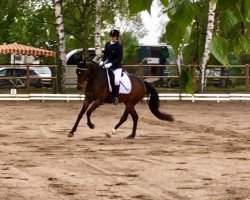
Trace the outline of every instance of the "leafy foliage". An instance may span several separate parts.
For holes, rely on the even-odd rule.
[[[183,69],[180,77],[180,82],[182,90],[186,93],[190,93],[193,94],[193,88],[194,76],[191,70],[192,69],[190,69],[186,67],[186,68]]]
[[[196,6],[192,4],[188,1],[182,1],[175,10],[174,13],[170,13],[171,19],[169,23],[167,24],[166,29],[166,36],[168,41],[172,46],[174,49],[176,54],[178,54],[179,49],[181,45],[186,43],[189,41],[190,33],[191,35],[190,25],[194,18],[196,14],[197,10]]]
[[[160,0],[163,6],[167,7],[169,2],[169,0]]]
[[[217,60],[221,62],[221,63],[225,65],[229,65],[228,58],[228,45],[229,47],[227,40],[225,38],[218,36],[214,36],[210,44],[210,48],[211,52]]]
[[[12,1],[0,0],[0,25],[1,29],[0,38],[0,43],[8,43],[17,42],[34,46],[48,48],[54,50],[58,49],[56,29],[55,26],[55,19],[53,7],[51,0],[20,0]],[[95,13],[95,0],[88,0],[84,1],[74,0],[63,0],[62,10],[64,17],[64,24],[66,39],[67,52],[73,49],[80,48],[86,49],[94,46],[94,33]],[[103,1],[102,12],[102,26],[104,30],[112,28],[115,26],[115,19],[122,18],[123,26],[127,27],[126,21],[133,20],[133,26],[134,32],[138,33],[143,32],[141,21],[137,16],[129,16],[129,10],[127,1],[122,2],[118,0]],[[107,39],[102,37],[103,41]]]
[[[121,37],[121,42],[123,46],[124,51],[123,54],[123,63],[126,64],[137,64],[138,57],[137,59],[138,46],[139,46],[137,38],[130,32],[125,32]]]
[[[137,1],[132,0],[128,0],[129,6],[129,8],[131,15],[137,14],[139,12],[144,10],[148,10],[149,14],[150,12],[150,8],[153,0],[135,0]]]
[[[206,33],[208,14],[208,5],[209,1],[205,0],[194,1],[188,0],[171,0],[167,1],[162,1],[162,3],[166,8],[167,14],[170,19],[166,27],[166,41],[174,48],[176,55],[182,50],[184,58],[184,64],[188,65],[193,64],[200,65],[203,52],[204,52],[204,48]],[[213,33],[214,37],[210,45],[210,50],[212,54],[211,58],[216,58],[221,63],[227,65],[229,64],[227,56],[229,52],[235,51],[236,55],[241,55],[241,52],[245,52],[244,55],[250,52],[250,0],[236,0],[232,1],[218,0],[213,0],[213,3],[216,3],[215,28]],[[130,8],[136,5],[141,7],[132,11],[141,11],[145,8],[136,2],[138,1],[130,1]],[[184,78],[182,86],[185,88],[185,84],[189,73],[184,72],[183,77]]]

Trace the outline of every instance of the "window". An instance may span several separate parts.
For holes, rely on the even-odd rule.
[[[15,55],[14,57],[16,61],[21,61],[22,59],[22,55]]]
[[[24,69],[16,69],[15,72],[15,76],[20,77],[26,76],[26,70]]]
[[[0,71],[0,77],[4,77],[6,74],[6,69],[4,69]]]
[[[4,76],[8,77],[12,77],[13,75],[13,69],[6,69],[6,75]]]

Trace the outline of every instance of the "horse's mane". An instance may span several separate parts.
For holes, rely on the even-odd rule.
[[[83,60],[83,62],[86,68],[90,70],[88,71],[92,74],[93,72],[94,74],[97,73],[104,72],[105,70],[105,69],[98,65],[100,64],[94,61],[90,58],[87,58]],[[89,67],[91,68],[88,68]]]
[[[92,59],[88,57],[84,59],[83,62],[87,63],[88,62],[92,63],[96,65],[100,64],[96,62]]]
[[[87,64],[88,63],[95,67],[96,68],[102,68],[98,65],[100,64],[96,62],[91,59],[86,59],[86,66]]]

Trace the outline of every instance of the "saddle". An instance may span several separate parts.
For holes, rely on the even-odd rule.
[[[131,90],[132,85],[131,84],[130,78],[128,76],[125,72],[122,72],[122,75],[120,81],[119,94],[129,94]],[[112,92],[112,89],[114,85],[114,74],[111,70],[107,69],[106,72],[107,70],[107,75],[109,87],[109,91]]]

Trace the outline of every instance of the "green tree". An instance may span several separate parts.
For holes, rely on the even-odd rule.
[[[128,32],[124,32],[121,37],[121,42],[123,46],[124,51],[123,56],[123,64],[137,64],[138,60],[138,49],[139,45],[137,37],[132,34],[134,33]]]
[[[85,56],[87,53],[87,48],[94,47],[95,22],[96,16],[95,18],[96,0],[88,0],[84,1],[74,0],[64,0],[63,7],[63,11],[65,19],[65,30],[68,38],[67,39],[70,44],[68,47],[68,51],[77,48],[83,48]],[[106,29],[105,34],[110,29],[116,26],[121,26],[114,24],[119,20],[126,24],[127,27],[130,19],[136,21],[136,26],[132,27],[136,30],[141,30],[141,22],[139,17],[129,16],[129,12],[128,5],[127,1],[111,0],[107,1],[107,0],[102,2],[101,17],[102,25],[101,23],[102,31]],[[102,38],[103,43],[107,40],[106,36]]]
[[[225,65],[229,64],[227,56],[230,50],[230,46],[228,40],[230,33],[233,32],[230,38],[234,47],[234,51],[238,54],[242,51],[249,52],[250,40],[249,36],[250,10],[250,1],[246,0],[225,1],[223,0],[201,0],[197,1],[185,0],[161,0],[162,4],[166,7],[166,12],[170,20],[166,27],[166,34],[167,40],[173,47],[180,61],[181,66],[182,57],[184,64],[189,65],[197,64],[200,72],[201,72],[201,81],[202,91],[204,91],[204,84],[205,74],[204,72],[208,61],[210,53],[220,62]],[[131,13],[137,13],[143,10],[149,10],[153,0],[142,1],[144,0],[137,1],[129,0],[129,5]],[[187,76],[182,76],[191,81],[194,77],[189,77],[188,72]],[[185,69],[180,67],[180,70]],[[236,27],[242,27],[239,29]],[[234,32],[233,30],[239,30]],[[186,83],[188,81],[182,81]]]
[[[11,37],[11,28],[14,23],[16,23],[17,17],[18,15],[22,15],[22,10],[24,6],[25,2],[25,0],[19,0],[15,1],[11,0],[0,0],[0,28],[1,26],[0,41],[2,43],[9,43],[13,42],[13,39]]]
[[[1,30],[0,35],[0,42],[1,44],[6,43],[6,44],[15,42],[12,37],[11,35],[12,31],[12,26],[16,21],[17,20],[16,16],[22,14],[23,5],[25,1],[26,0],[19,0],[15,1],[11,0],[0,0],[0,26]],[[10,55],[1,55],[0,58],[0,62],[6,64],[4,63],[8,64],[10,59]]]
[[[0,35],[0,42],[5,43],[17,42],[35,46],[48,48],[52,50],[57,50],[58,46],[55,19],[52,0],[15,0],[17,1],[9,0],[0,0],[1,17],[0,24],[2,28]],[[66,41],[67,51],[78,48],[84,48],[85,50],[90,47],[94,47],[95,19],[96,0],[62,0],[62,11],[64,18],[65,39]],[[132,29],[139,38],[143,33],[142,24],[140,18],[137,16],[130,16],[129,14],[128,1],[110,0],[106,0],[102,2],[101,10],[102,20],[102,34],[108,32],[112,28],[117,27],[121,28],[121,32],[126,32]],[[107,37],[102,37],[103,45]],[[117,20],[121,23],[116,24]]]
[[[0,0],[1,17],[0,24],[2,28],[0,35],[0,41],[3,43],[9,43],[16,42],[58,51],[59,45],[55,19],[54,9],[52,0],[19,0],[15,1],[11,0]],[[78,48],[84,48],[84,55],[87,55],[87,48],[95,46],[94,40],[95,32],[94,24],[96,24],[96,0],[87,0],[83,1],[75,0],[60,0],[62,3],[62,13],[64,17],[65,43],[66,43],[67,51]],[[102,1],[101,10],[100,10],[102,17],[101,23],[102,31],[106,29],[105,33],[115,26],[122,28],[122,33],[129,31],[129,28],[134,29],[138,36],[142,35],[143,31],[140,19],[138,16],[129,16],[127,1],[109,0]],[[102,37],[103,45],[107,38],[106,37]],[[114,24],[118,21],[120,21],[119,25]],[[9,57],[4,59],[8,61],[9,61]]]

